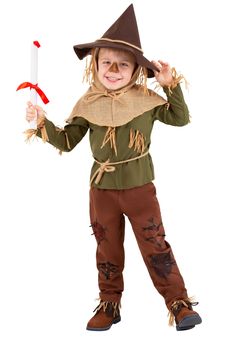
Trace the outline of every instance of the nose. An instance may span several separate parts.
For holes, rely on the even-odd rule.
[[[112,64],[108,70],[109,72],[118,73],[119,71],[119,70],[118,66],[116,62],[112,63]]]

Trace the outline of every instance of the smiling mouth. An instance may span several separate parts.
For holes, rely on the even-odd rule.
[[[118,78],[110,76],[109,76],[104,77],[109,81],[112,82],[116,82],[122,79]]]

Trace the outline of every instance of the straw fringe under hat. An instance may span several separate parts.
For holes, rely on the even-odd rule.
[[[148,73],[148,77],[154,77],[154,71],[160,71],[155,67],[156,66],[143,56],[143,52],[140,41],[137,23],[133,6],[132,3],[125,11],[112,25],[103,35],[102,37],[93,42],[84,44],[79,44],[74,46],[75,53],[77,54],[78,58],[82,60],[85,57],[91,53],[91,49],[96,48],[114,48],[126,50],[132,53],[135,57],[137,64],[141,66],[146,68]]]

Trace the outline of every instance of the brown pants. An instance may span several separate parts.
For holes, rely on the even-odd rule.
[[[92,228],[98,244],[96,253],[98,273],[98,278],[101,300],[112,302],[120,302],[123,289],[123,278],[122,274],[124,266],[124,240],[125,214],[129,219],[141,253],[155,287],[164,298],[168,309],[175,300],[187,298],[187,292],[169,243],[165,239],[165,234],[162,222],[159,204],[156,195],[156,189],[152,182],[139,187],[125,190],[114,190],[91,188],[90,193],[90,215]]]

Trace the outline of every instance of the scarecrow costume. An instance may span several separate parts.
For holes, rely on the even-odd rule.
[[[167,100],[150,90],[146,93],[142,90],[142,86],[136,83],[141,67],[146,68],[148,77],[153,77],[157,67],[143,56],[133,5],[130,5],[126,10],[101,38],[91,43],[75,45],[74,49],[79,59],[83,59],[94,50],[104,47],[121,49],[132,53],[136,60],[137,65],[132,78],[128,85],[118,90],[107,90],[99,81],[96,75],[88,91],[77,102],[63,129],[59,129],[45,117],[39,122],[37,135],[56,147],[61,151],[71,151],[82,139],[89,129],[90,135],[90,142],[94,160],[91,172],[90,205],[91,226],[97,241],[96,261],[97,261],[100,302],[87,326],[88,330],[100,331],[109,329],[111,325],[120,321],[120,303],[123,290],[124,246],[125,214],[130,221],[141,253],[151,278],[156,289],[163,297],[169,312],[171,325],[175,321],[177,330],[183,330],[190,329],[201,322],[201,318],[191,307],[198,303],[193,303],[189,297],[170,245],[165,239],[165,234],[155,188],[152,182],[154,175],[153,165],[149,150],[153,125],[156,120],[174,126],[183,126],[189,123],[189,113],[179,83],[181,79],[174,75],[172,86],[162,88],[167,96]]]

